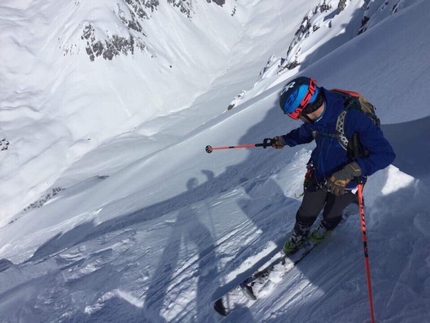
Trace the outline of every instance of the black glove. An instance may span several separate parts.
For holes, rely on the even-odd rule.
[[[352,162],[344,167],[344,168],[334,173],[327,181],[326,185],[330,192],[337,196],[343,195],[345,192],[345,188],[347,185],[353,178],[361,176],[362,172],[360,166],[356,162]]]
[[[281,149],[287,144],[282,136],[274,136],[276,137],[272,138],[272,147],[274,147],[276,149]]]

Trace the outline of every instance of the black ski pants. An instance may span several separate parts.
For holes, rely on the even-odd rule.
[[[333,194],[320,189],[315,191],[305,190],[302,203],[296,215],[296,220],[295,231],[299,233],[303,233],[309,229],[315,221],[322,210],[323,210],[323,215],[322,223],[327,230],[332,230],[339,224],[342,219],[342,212],[350,203],[357,201],[357,196],[348,190],[346,193],[340,196],[336,196]]]

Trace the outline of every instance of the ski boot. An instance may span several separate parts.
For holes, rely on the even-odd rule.
[[[312,232],[310,236],[310,240],[315,244],[318,244],[322,242],[327,236],[331,234],[332,230],[327,230],[323,224],[324,223],[320,223],[318,227]]]
[[[295,231],[294,231],[292,235],[285,243],[283,247],[283,251],[286,255],[290,255],[293,254],[300,249],[300,248],[307,239],[309,231],[303,233],[299,233]]]

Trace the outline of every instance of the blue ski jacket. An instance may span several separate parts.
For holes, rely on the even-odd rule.
[[[337,138],[325,135],[323,134],[336,134],[336,126],[337,118],[344,109],[344,99],[341,95],[330,91],[321,87],[319,91],[323,91],[325,98],[325,109],[321,119],[314,123],[310,124],[305,123],[300,127],[283,136],[282,136],[288,146],[292,147],[297,145],[309,143],[315,139],[316,146],[311,155],[311,160],[313,164],[315,177],[317,184],[324,184],[327,178],[348,164],[354,161],[340,145]],[[384,137],[382,130],[374,124],[370,117],[358,110],[350,109],[345,118],[344,129],[346,137],[351,140],[353,134],[358,132],[358,137],[361,144],[369,153],[368,156],[360,158],[356,161],[362,169],[362,181],[366,181],[367,176],[371,175],[377,171],[386,167],[393,162],[396,156],[391,145]],[[357,186],[356,181],[352,181],[348,184],[347,188],[351,189]],[[321,134],[314,138],[315,132]]]

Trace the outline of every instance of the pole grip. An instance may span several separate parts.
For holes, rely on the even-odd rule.
[[[352,144],[352,152],[354,160],[357,161],[360,156],[360,144],[358,136],[358,133],[354,133],[352,136],[351,140]],[[355,178],[358,185],[362,184],[362,181],[360,176],[359,176]]]
[[[360,156],[360,143],[358,137],[358,133],[354,133],[352,136],[352,141],[353,157],[356,161]]]

